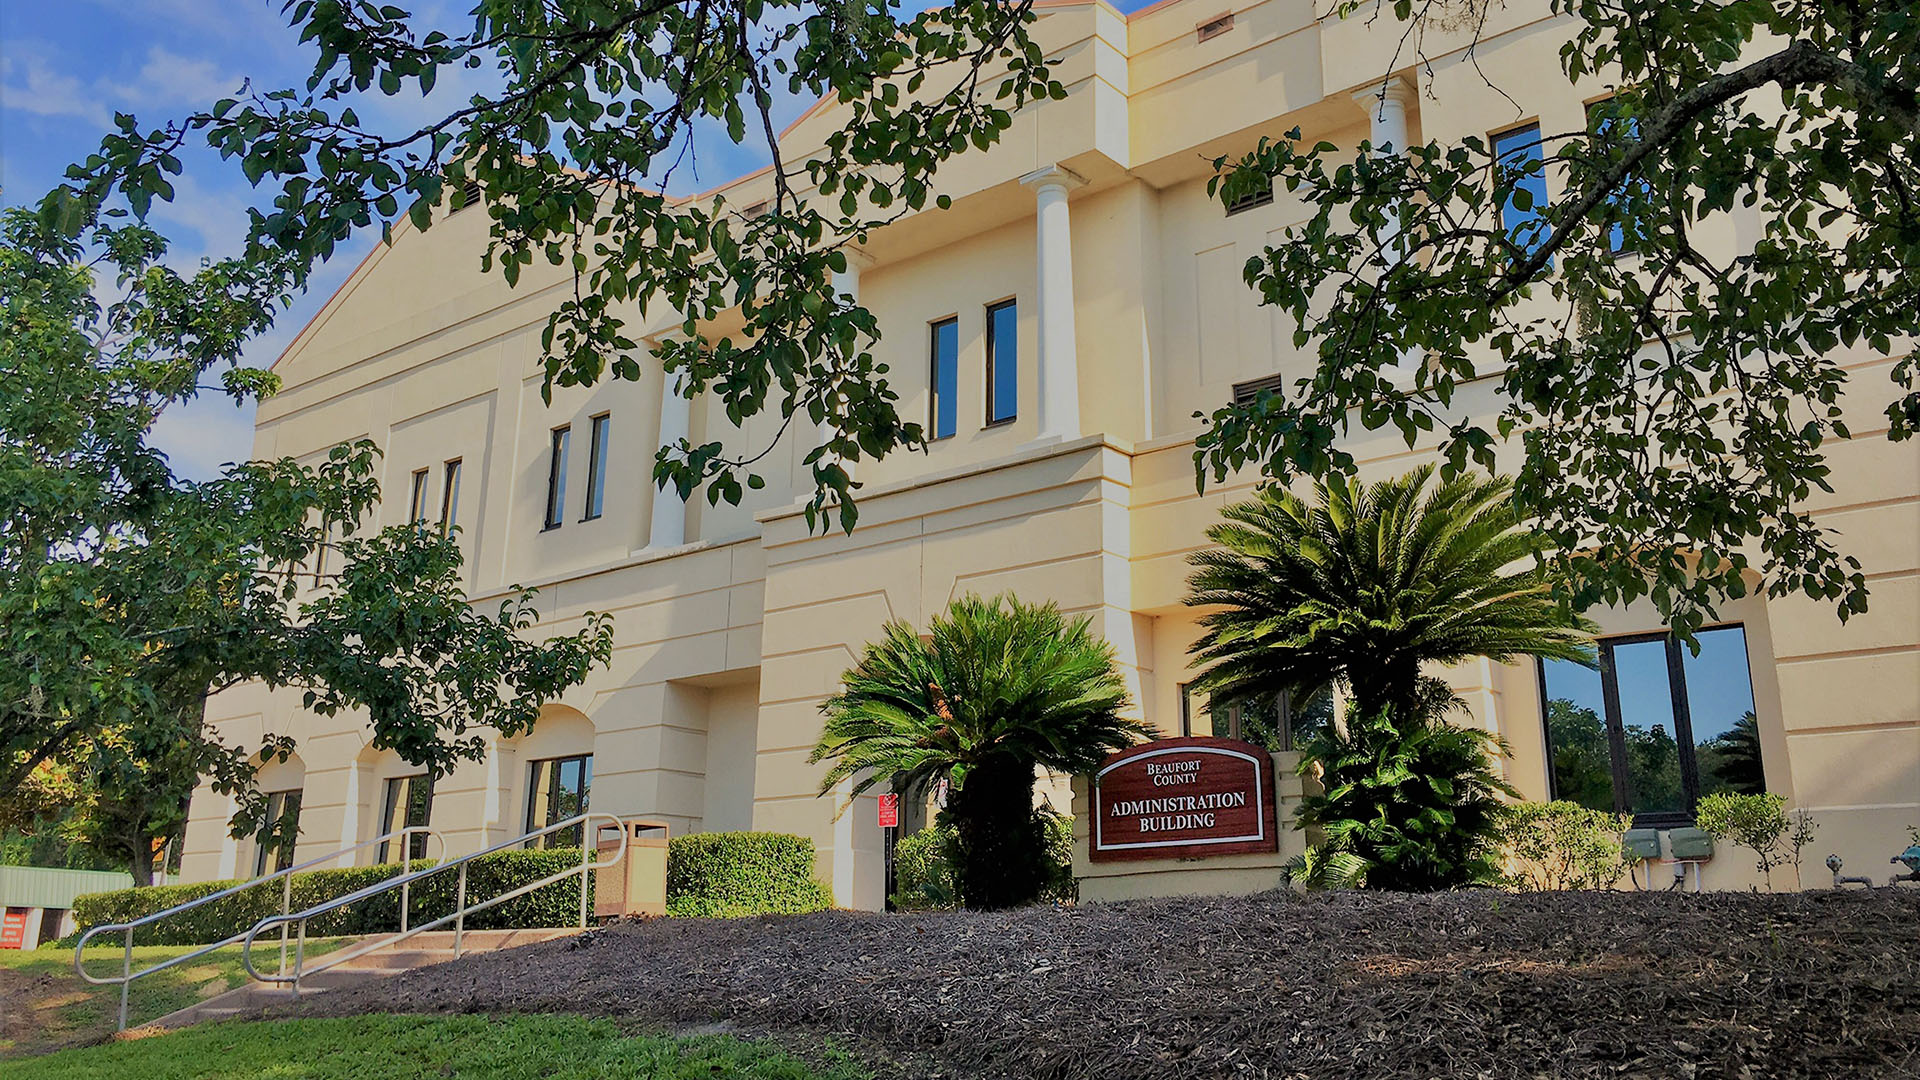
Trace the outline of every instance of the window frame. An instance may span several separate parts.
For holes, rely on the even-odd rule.
[[[566,479],[570,449],[570,423],[550,428],[547,497],[542,532],[560,528],[564,523]]]
[[[258,878],[268,875],[266,867],[270,853],[275,853],[273,874],[289,868],[293,865],[293,858],[299,835],[299,817],[304,808],[303,799],[304,787],[265,792],[268,821],[278,821],[286,816],[286,804],[290,797],[293,802],[294,831],[292,837],[280,837],[271,843],[262,843],[256,833],[253,877]],[[276,800],[279,810],[275,812]]]
[[[1519,133],[1531,131],[1534,137],[1530,152],[1534,155],[1531,160],[1541,163],[1537,178],[1540,190],[1529,221],[1514,225],[1508,223],[1507,218],[1511,203],[1502,202],[1498,207],[1501,231],[1527,255],[1531,255],[1534,249],[1547,241],[1551,231],[1545,228],[1545,211],[1551,203],[1552,194],[1545,168],[1545,141],[1540,119],[1536,117],[1488,133],[1488,147],[1493,159],[1495,169],[1501,169],[1510,152],[1500,150],[1500,141]],[[1528,224],[1534,225],[1535,231],[1530,243],[1521,243],[1517,236],[1518,228]],[[1499,177],[1496,172],[1495,183],[1497,188]]]
[[[1279,697],[1277,727],[1282,736],[1282,747],[1269,752],[1297,752],[1301,749],[1295,736],[1295,711],[1292,692],[1280,692]],[[1195,737],[1193,726],[1196,711],[1193,699],[1195,685],[1191,681],[1177,684],[1179,696],[1181,737]],[[1254,741],[1247,738],[1243,724],[1245,704],[1240,700],[1230,700],[1226,705],[1228,735],[1220,735],[1216,732],[1212,737],[1228,738],[1243,741]],[[1309,702],[1319,695],[1315,694],[1308,697]]]
[[[1631,814],[1635,827],[1668,828],[1694,825],[1701,789],[1696,742],[1685,668],[1686,652],[1679,637],[1669,629],[1606,636],[1596,640],[1607,743],[1615,814]],[[1630,808],[1631,778],[1619,684],[1613,652],[1616,647],[1664,641],[1669,693],[1683,797],[1689,808],[1683,811],[1640,811]],[[1555,749],[1546,712],[1551,698],[1546,683],[1546,661],[1538,659],[1534,663],[1549,799],[1559,799],[1559,781],[1554,768]],[[1745,622],[1733,621],[1702,627],[1697,634],[1734,629],[1741,630],[1744,662],[1757,725],[1760,705],[1752,693],[1752,659],[1745,647],[1750,640]]]
[[[427,519],[425,502],[431,470],[427,467],[412,471],[411,480],[408,525],[423,525]]]
[[[1606,242],[1607,255],[1615,259],[1634,258],[1642,254],[1634,242],[1634,237],[1629,231],[1629,223],[1624,221],[1609,226]],[[1610,93],[1585,102],[1582,108],[1589,148],[1603,134],[1598,121],[1614,119],[1595,115],[1619,98],[1617,93]],[[1630,185],[1637,183],[1651,190],[1647,180],[1629,173],[1615,190],[1609,193],[1601,200],[1601,204],[1614,204]],[[1640,122],[1639,117],[1623,117],[1633,129],[1629,134],[1629,138],[1637,138]]]
[[[992,428],[1014,423],[1019,417],[1019,399],[1018,300],[1017,295],[985,305],[985,349],[984,384],[985,392],[984,427]],[[996,314],[1004,310],[1011,310],[1013,314],[1012,412],[1004,416],[995,416],[997,395],[999,336],[996,330]]]
[[[379,835],[385,835],[400,827],[416,827],[404,818],[405,825],[395,825],[396,810],[403,802],[407,808],[407,817],[411,816],[414,785],[424,781],[426,786],[425,800],[426,818],[417,824],[422,827],[431,823],[435,781],[430,772],[388,777],[383,788],[382,820]],[[407,862],[424,858],[427,838],[425,833],[407,837]],[[384,841],[378,845],[376,862],[385,866],[389,861],[391,841]],[[401,799],[394,798],[402,790],[400,785],[406,785]]]
[[[589,751],[531,760],[528,764],[529,783],[526,796],[523,835],[553,823],[553,793],[558,791],[560,767],[571,762],[581,762],[581,775],[578,813],[586,813],[590,807],[594,753]],[[568,833],[556,832],[528,840],[526,846],[535,849],[565,846],[578,846],[584,842],[583,833],[576,832],[571,843],[563,842]],[[535,822],[535,812],[539,802],[539,782],[543,765],[550,767],[548,786],[551,790],[545,804],[547,820]]]
[[[959,353],[958,314],[953,314],[929,321],[929,394],[928,439],[929,443],[955,437],[958,431]],[[940,429],[941,406],[943,398],[940,385],[940,331],[950,325],[953,333],[952,378],[950,393],[953,400],[953,428],[943,434]]]
[[[589,417],[589,470],[582,523],[598,519],[604,515],[605,477],[610,426],[610,412],[603,412]]]
[[[460,482],[462,473],[462,458],[457,457],[443,462],[442,502],[439,525],[439,532],[442,537],[450,535],[452,529],[458,525],[457,518]]]

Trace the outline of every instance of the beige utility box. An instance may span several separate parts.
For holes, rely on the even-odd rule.
[[[623,861],[595,872],[595,916],[602,917],[643,914],[664,915],[666,908],[666,886],[669,827],[665,821],[623,817],[621,827],[626,832],[628,847]],[[596,832],[597,858],[603,862],[616,858],[620,849],[620,838],[613,825],[602,824]]]

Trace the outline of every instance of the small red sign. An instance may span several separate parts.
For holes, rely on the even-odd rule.
[[[30,910],[23,908],[7,910],[0,924],[0,949],[18,950],[23,948]]]
[[[900,796],[896,793],[886,793],[878,796],[878,825],[883,828],[894,828],[899,826],[899,818]]]

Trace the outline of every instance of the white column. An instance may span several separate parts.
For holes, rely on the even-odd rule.
[[[1354,99],[1368,112],[1370,123],[1369,139],[1374,155],[1380,157],[1405,153],[1409,145],[1407,112],[1416,92],[1405,78],[1394,77],[1354,95]],[[1405,258],[1405,251],[1398,242],[1399,222],[1391,211],[1379,234],[1384,268],[1391,269]],[[1422,358],[1410,351],[1400,356],[1396,364],[1383,372],[1389,380],[1401,387],[1410,387]]]
[[[648,547],[658,549],[678,546],[686,542],[686,505],[675,486],[655,490],[652,508]],[[668,374],[664,383],[660,414],[659,445],[668,446],[690,436],[691,399],[683,394],[675,376]]]
[[[1068,191],[1084,183],[1083,179],[1066,169],[1054,164],[1025,175],[1020,182],[1036,192],[1037,212],[1039,439],[1071,439],[1081,435]]]
[[[1370,124],[1369,140],[1374,154],[1382,157],[1406,152],[1409,142],[1407,113],[1414,96],[1414,89],[1405,79],[1396,77],[1355,94],[1354,98],[1368,113]],[[1381,236],[1389,265],[1397,264],[1402,254],[1393,242],[1399,223],[1390,218]]]

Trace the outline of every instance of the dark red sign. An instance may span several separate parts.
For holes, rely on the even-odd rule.
[[[1094,861],[1195,857],[1279,850],[1271,755],[1262,747],[1237,740],[1203,737],[1160,739],[1110,756],[1094,776],[1090,858]]]
[[[878,827],[887,828],[899,827],[899,814],[900,796],[896,793],[886,793],[878,796]]]

